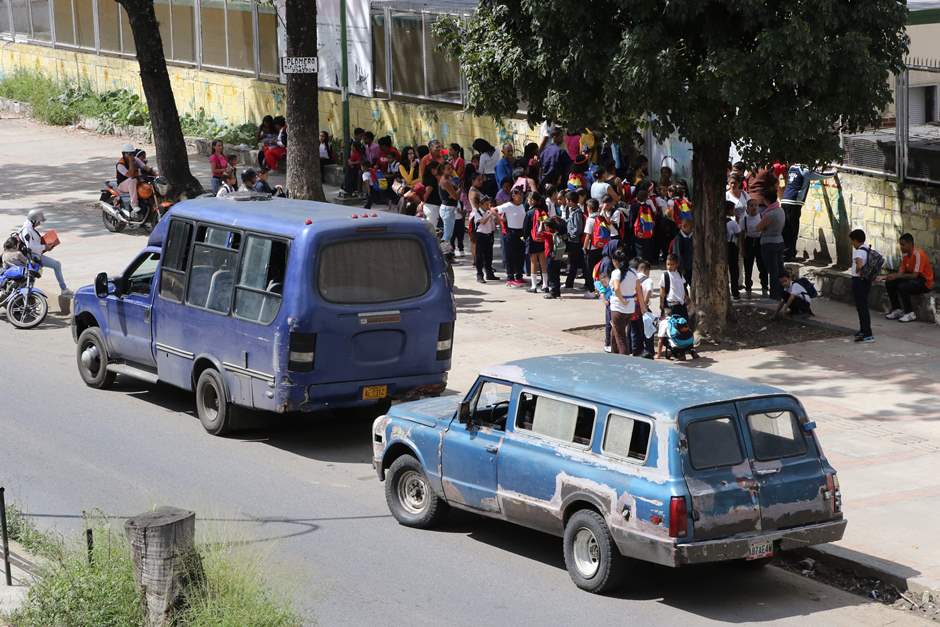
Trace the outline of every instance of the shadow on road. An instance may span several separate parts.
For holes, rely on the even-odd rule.
[[[625,601],[654,601],[699,616],[730,623],[769,622],[797,616],[808,616],[842,607],[869,603],[865,599],[835,592],[830,595],[812,593],[797,587],[795,578],[792,585],[781,585],[778,571],[772,567],[762,569],[746,563],[730,562],[673,568],[631,560],[625,583],[622,588],[608,596]],[[461,511],[454,511],[438,531],[446,533],[466,534],[471,539],[559,569],[565,569],[561,539],[501,521],[480,517]],[[787,573],[786,580],[798,577]],[[624,603],[625,613],[630,606]]]

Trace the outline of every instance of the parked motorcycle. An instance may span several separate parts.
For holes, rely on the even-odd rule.
[[[31,258],[27,266],[12,266],[0,274],[0,308],[5,308],[7,320],[17,327],[24,329],[34,328],[43,322],[48,312],[48,303],[46,294],[34,286],[35,281],[41,274],[41,265]]]
[[[167,199],[168,183],[162,176],[140,175],[137,186],[139,211],[134,211],[131,206],[129,194],[120,191],[115,180],[105,181],[106,187],[102,189],[99,204],[102,210],[102,219],[105,226],[110,232],[120,232],[126,229],[141,229],[149,233],[173,204]]]

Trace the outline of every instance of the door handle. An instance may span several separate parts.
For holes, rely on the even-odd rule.
[[[765,476],[775,474],[781,470],[778,468],[769,468],[767,469],[755,469],[755,474],[761,476]]]
[[[497,454],[500,448],[496,445],[486,445],[485,450],[489,453],[493,454]]]
[[[148,308],[145,310],[144,317],[144,321],[146,322],[150,322],[151,318],[151,310],[152,309]]]

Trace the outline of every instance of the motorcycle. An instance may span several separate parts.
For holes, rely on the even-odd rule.
[[[106,181],[99,200],[104,226],[111,232],[120,232],[126,229],[141,229],[149,233],[174,203],[166,198],[169,185],[165,178],[152,175],[140,175],[138,179],[137,188],[139,211],[133,211],[130,202],[130,195],[119,190],[116,180]]]
[[[31,257],[27,266],[12,266],[0,274],[0,308],[5,308],[7,320],[17,328],[28,329],[34,328],[43,322],[48,312],[48,303],[46,294],[34,286],[35,280],[41,276],[41,265]]]

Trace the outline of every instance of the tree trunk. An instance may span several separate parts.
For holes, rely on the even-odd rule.
[[[729,277],[727,260],[725,203],[726,175],[730,141],[703,141],[693,143],[693,204],[695,209],[694,234],[694,255],[692,293],[696,323],[696,334],[702,337],[718,339],[724,331],[729,313]]]
[[[291,198],[325,201],[321,178],[319,152],[318,74],[287,74],[286,97],[286,116],[288,132],[287,173],[286,184]],[[317,57],[316,4],[314,0],[286,0],[287,57]]]
[[[166,65],[159,28],[152,0],[116,0],[126,10],[135,44],[142,85],[148,107],[159,170],[169,183],[171,197],[177,198],[183,195],[191,198],[203,193],[202,186],[190,171],[187,150],[183,137],[176,105]]]
[[[129,541],[134,567],[136,583],[140,592],[145,614],[145,622],[148,627],[170,625],[175,611],[180,607],[186,587],[194,577],[198,578],[201,569],[194,549],[195,516],[193,512],[170,507],[161,507],[154,511],[129,518],[125,523],[125,533]]]

